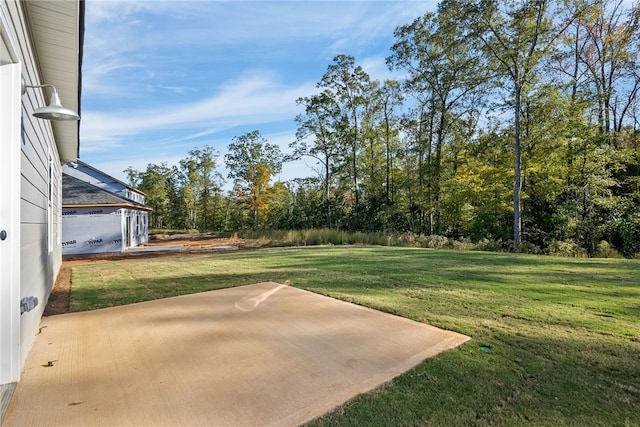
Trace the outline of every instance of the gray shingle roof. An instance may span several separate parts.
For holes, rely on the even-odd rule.
[[[63,205],[124,205],[146,209],[143,205],[132,201],[109,192],[71,176],[63,173],[62,178],[62,187]]]

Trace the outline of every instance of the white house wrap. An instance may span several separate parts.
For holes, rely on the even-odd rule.
[[[148,213],[151,209],[144,205],[144,194],[108,175],[102,173],[82,162],[72,165],[63,166],[62,190],[63,198],[62,221],[62,256],[69,255],[123,252],[128,248],[136,246],[148,241]]]

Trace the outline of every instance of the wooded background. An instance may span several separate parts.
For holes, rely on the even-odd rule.
[[[150,228],[226,231],[249,229],[305,229],[320,228],[372,232],[389,231],[493,241],[504,249],[541,253],[562,242],[593,256],[603,244],[630,258],[640,252],[640,189],[639,104],[640,72],[638,68],[640,5],[626,6],[622,1],[493,1],[448,0],[440,3],[438,9],[396,29],[386,64],[402,78],[384,81],[372,80],[352,55],[337,55],[317,84],[317,94],[295,100],[303,111],[296,119],[298,136],[285,151],[267,141],[257,130],[233,138],[223,158],[211,147],[194,148],[178,165],[149,164],[145,171],[126,169],[131,184],[147,193],[147,203],[152,209]],[[302,158],[313,159],[318,167],[308,177],[285,182],[272,182],[284,162]],[[225,178],[218,172],[223,163],[229,173]],[[224,191],[225,182],[232,185],[232,191]]]

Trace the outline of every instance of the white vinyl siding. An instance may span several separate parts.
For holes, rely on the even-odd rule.
[[[61,183],[55,181],[52,187],[51,215],[49,215],[49,162],[51,158],[53,179],[60,179],[61,173],[60,160],[54,138],[51,122],[38,119],[32,116],[34,109],[48,103],[41,89],[30,89],[20,97],[22,104],[22,113],[19,143],[21,152],[19,173],[20,195],[20,298],[32,296],[38,298],[39,304],[35,309],[20,316],[20,362],[24,361],[37,332],[40,319],[53,284],[61,265],[61,246],[54,243],[49,251],[50,221],[52,227],[57,227],[56,222],[61,205],[58,189]],[[22,62],[22,76],[28,84],[42,84],[27,27],[26,18],[22,9],[22,3],[11,1],[1,1],[2,13],[6,20],[5,30],[15,45],[13,46]]]

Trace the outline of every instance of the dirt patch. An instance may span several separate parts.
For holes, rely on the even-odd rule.
[[[45,316],[49,316],[63,314],[68,312],[69,308],[71,284],[71,268],[63,265],[59,273],[53,288],[43,314]]]
[[[159,235],[150,236],[150,241],[131,250],[123,253],[113,253],[82,255],[76,255],[66,256],[63,263],[67,265],[90,264],[108,262],[118,260],[136,258],[149,258],[169,256],[178,256],[198,252],[215,251],[227,247],[241,248],[245,246],[245,240],[236,238],[219,238],[204,234],[183,234],[169,236],[163,235]],[[155,251],[145,252],[143,248],[149,248],[156,249]],[[162,250],[163,247],[167,247],[166,251]],[[179,247],[178,251],[175,247]]]

